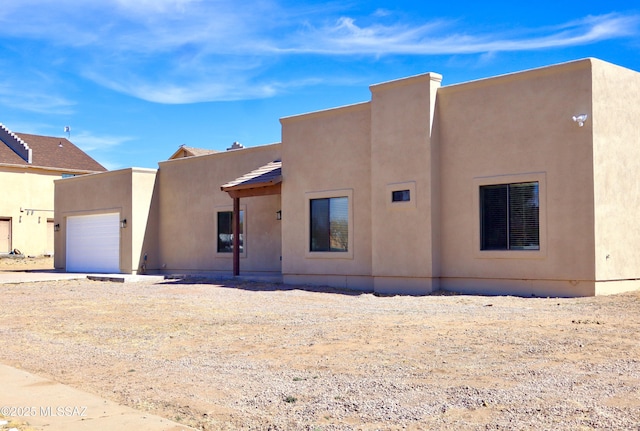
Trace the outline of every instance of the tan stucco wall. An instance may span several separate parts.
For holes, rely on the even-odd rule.
[[[219,186],[274,160],[282,158],[282,196],[242,198],[241,206],[245,212],[245,254],[241,259],[241,273],[280,273],[286,283],[322,284],[370,291],[424,294],[439,287],[462,292],[551,296],[584,296],[639,288],[640,230],[636,228],[635,211],[640,204],[640,185],[634,179],[640,171],[640,136],[635,125],[640,109],[640,74],[596,60],[589,59],[440,88],[440,75],[427,74],[372,86],[370,102],[281,119],[283,143],[161,162],[157,176],[108,174],[56,181],[56,223],[68,214],[116,208],[127,219],[129,213],[140,230],[123,233],[123,243],[134,243],[122,269],[136,268],[145,252],[148,256],[147,271],[170,273],[231,273],[232,255],[216,253],[216,212],[231,210],[232,200]],[[538,181],[540,190],[540,250],[504,251],[480,251],[480,185]],[[309,253],[309,202],[310,198],[349,196],[349,251],[345,253]],[[391,205],[391,191],[411,189],[412,201]],[[56,241],[56,267],[64,267],[63,242]],[[581,128],[571,117],[587,113],[586,124]],[[276,211],[282,210],[282,221],[276,221]]]
[[[55,244],[56,250],[54,262],[56,268],[63,270],[66,266],[66,217],[73,216],[111,213],[118,212],[121,220],[127,219],[126,228],[120,228],[120,273],[134,273],[138,271],[142,252],[142,247],[147,226],[151,198],[155,182],[156,170],[136,168],[119,170],[64,179],[55,181],[55,223],[60,225],[60,230],[55,233]]]
[[[223,272],[230,275],[233,263],[231,254],[217,253],[217,238],[216,211],[232,211],[233,201],[226,192],[220,191],[220,186],[281,157],[281,144],[274,144],[224,152],[204,156],[184,158],[159,163],[157,203],[157,249],[147,250],[149,270],[170,273],[210,273]],[[244,246],[247,253],[240,258],[240,273],[280,273],[280,250],[281,222],[276,219],[276,213],[280,208],[280,195],[244,198],[239,201],[245,212],[245,227]]]
[[[12,233],[11,250],[18,249],[25,255],[38,256],[54,252],[47,247],[47,219],[54,218],[54,180],[61,178],[60,173],[36,169],[24,170],[6,166],[0,168],[0,184],[2,184],[2,197],[0,201],[0,218],[11,218],[11,227]],[[25,211],[21,212],[20,208],[37,210],[32,214]]]
[[[282,271],[285,282],[296,283],[323,284],[366,290],[372,290],[371,269],[371,187],[370,104],[364,103],[336,109],[281,119],[283,152],[282,219],[282,246],[283,254]],[[319,197],[325,193],[326,197],[352,195],[349,204],[352,211],[350,234],[349,253],[325,253],[309,254],[308,206],[310,197]]]
[[[580,128],[571,117],[583,113],[591,114],[591,60],[581,61],[441,88],[438,74],[428,74],[372,86],[372,102],[282,119],[284,180],[283,187],[283,273],[285,281],[329,284],[346,287],[373,288],[380,292],[425,293],[440,287],[471,292],[577,296],[595,294],[594,245],[593,145],[590,123]],[[540,187],[540,251],[482,252],[479,246],[479,186],[484,185],[538,180]],[[353,256],[320,258],[308,256],[307,193],[350,190],[354,192]],[[396,207],[389,205],[390,190],[410,188],[416,201]],[[369,191],[370,201],[363,197]]]
[[[144,255],[149,252],[144,247],[146,239],[155,235],[154,225],[151,222],[151,214],[154,209],[151,204],[155,191],[157,171],[153,170],[153,175],[146,171],[136,169],[132,171],[132,183],[131,210],[133,225],[134,229],[131,230],[131,266],[132,272],[144,272],[147,270],[141,265],[145,264]]]
[[[637,125],[640,117],[640,73],[597,60],[593,60],[593,109],[592,116],[585,125],[593,130],[594,140],[594,161],[595,239],[595,267],[598,293],[613,292],[638,288],[640,276],[640,230],[638,226],[638,210],[640,206],[640,182],[638,178],[640,171],[640,129]]]
[[[438,255],[437,234],[433,228],[437,220],[431,210],[438,207],[431,202],[437,202],[438,170],[431,145],[431,119],[433,115],[436,92],[443,77],[436,74],[427,74],[372,86],[371,117],[372,267],[375,292],[384,292],[425,294],[438,289]],[[410,202],[391,203],[391,191],[410,190]]]
[[[434,128],[440,153],[441,203],[441,286],[446,289],[488,293],[505,293],[578,296],[594,294],[594,235],[593,160],[591,122],[580,128],[571,117],[582,112],[591,115],[591,61],[583,60],[566,64],[442,88],[438,92]],[[479,184],[506,183],[530,180],[540,180],[540,251],[481,252],[479,248]]]

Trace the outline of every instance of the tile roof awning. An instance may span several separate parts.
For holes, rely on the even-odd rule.
[[[230,196],[234,198],[280,194],[281,190],[282,175],[281,171],[282,163],[280,160],[276,160],[254,170],[240,177],[221,186],[221,190],[229,193]]]

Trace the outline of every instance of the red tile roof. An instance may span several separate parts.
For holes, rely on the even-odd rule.
[[[32,151],[32,162],[30,164],[16,153],[2,141],[0,141],[0,163],[33,167],[41,167],[71,171],[94,172],[106,171],[107,169],[67,139],[66,138],[52,137],[19,133],[14,133],[16,136],[24,141]]]
[[[251,188],[267,187],[282,182],[282,174],[281,170],[282,164],[281,160],[276,160],[254,170],[240,177],[221,186],[221,190],[227,191]]]

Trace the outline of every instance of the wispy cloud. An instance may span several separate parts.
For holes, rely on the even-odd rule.
[[[84,131],[75,134],[72,129],[72,141],[79,147],[88,152],[109,151],[127,142],[134,140],[134,138],[126,136],[95,135],[90,132]]]
[[[116,161],[120,159],[118,147],[129,142],[134,141],[137,139],[129,136],[97,135],[90,131],[82,131],[76,134],[72,129],[71,136],[71,140],[73,143],[96,159],[106,168],[110,170],[118,169],[123,167],[122,162]]]
[[[49,113],[54,112],[65,115],[73,113],[75,103],[60,93],[51,89],[56,87],[45,79],[37,79],[40,74],[36,74],[35,79],[23,79],[21,76],[9,75],[0,72],[0,104],[13,108],[35,113]]]
[[[59,72],[75,74],[105,87],[144,100],[169,104],[271,97],[303,82],[319,81],[321,74],[308,67],[306,76],[295,76],[288,80],[275,81],[267,72],[298,58],[313,59],[315,55],[324,59],[349,55],[368,56],[374,60],[382,56],[403,55],[418,56],[476,54],[486,57],[498,52],[523,51],[580,46],[639,34],[640,19],[638,15],[611,14],[587,17],[550,27],[522,29],[499,33],[476,33],[454,19],[436,19],[426,22],[397,22],[393,12],[383,9],[372,10],[369,17],[353,17],[337,3],[326,4],[333,18],[327,21],[326,9],[319,23],[317,11],[310,6],[284,7],[275,0],[256,0],[242,3],[225,0],[97,0],[90,2],[75,0],[7,0],[0,10],[0,40],[26,40],[45,45],[41,54]],[[22,108],[34,110],[71,109],[72,103],[55,91],[39,90],[22,99]],[[0,86],[0,98],[12,96],[10,87]]]
[[[461,33],[456,28],[455,22],[436,21],[418,26],[409,26],[405,24],[359,26],[353,18],[341,17],[331,25],[308,29],[302,43],[293,43],[285,52],[297,52],[342,55],[358,54],[391,55],[397,54],[412,55],[475,54],[491,52],[522,51],[583,45],[637,34],[640,21],[640,16],[626,16],[615,14],[591,16],[554,27],[538,29],[520,29],[505,33],[477,34]]]

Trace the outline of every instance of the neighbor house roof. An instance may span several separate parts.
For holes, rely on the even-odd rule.
[[[218,152],[214,150],[203,149],[191,147],[185,145],[181,145],[177,151],[173,155],[169,157],[169,161],[170,160],[187,157],[199,156],[213,154]]]
[[[29,145],[33,152],[32,166],[57,168],[70,170],[91,171],[106,171],[107,169],[67,139],[63,138],[35,135],[20,133],[15,134]]]
[[[91,172],[106,171],[106,168],[65,138],[53,137],[11,132],[5,126],[0,125],[3,133],[0,133],[0,164],[45,168],[77,172]]]

